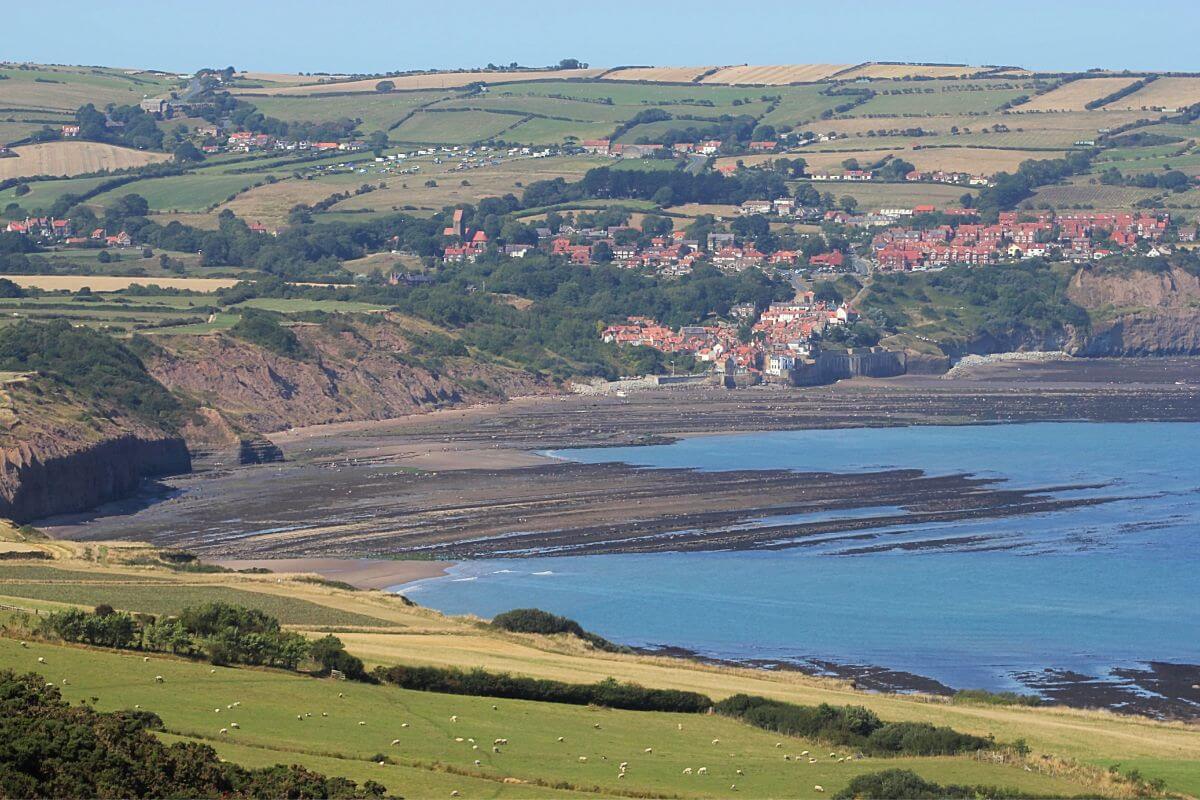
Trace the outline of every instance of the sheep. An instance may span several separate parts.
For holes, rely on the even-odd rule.
[[[344,698],[344,693],[340,692],[338,694],[339,699],[340,698]]]
[[[477,759],[473,761],[474,766],[481,766],[481,761]]]
[[[240,724],[236,722],[230,722],[230,727],[234,729],[240,729]]]
[[[744,773],[742,769],[736,769],[735,773],[740,776],[745,774]]]
[[[216,669],[214,668],[210,668],[210,674],[214,674],[216,673]]]
[[[505,745],[509,744],[509,740],[506,738],[499,738],[494,741],[494,744]]]
[[[238,707],[241,705],[240,701],[234,701],[232,704],[233,707]]]
[[[648,747],[644,749],[644,753],[645,753],[649,754],[653,752],[653,748],[649,747]]]
[[[782,742],[776,742],[775,747],[778,748],[782,748]]]
[[[470,743],[474,744],[475,742],[476,741],[472,738],[468,737],[467,740],[468,743]]]
[[[363,721],[359,721],[358,724],[360,726],[365,726],[367,722]]]
[[[810,752],[811,751],[805,750],[803,751],[802,751],[800,755],[803,756],[809,756]]]
[[[163,676],[159,675],[155,675],[155,682],[158,683],[164,683],[165,680]]]
[[[623,772],[620,772],[617,777],[620,779],[624,779],[627,775]]]
[[[64,686],[69,684],[68,679],[65,678],[61,681]]]
[[[401,724],[402,729],[403,728],[407,728],[409,727],[409,723],[405,723],[407,722]]]
[[[498,709],[498,705],[493,705],[492,708],[492,710],[497,711]]]
[[[48,682],[45,684],[45,688],[55,688],[55,684],[52,682]]]
[[[379,767],[380,766],[383,766],[387,763],[383,760],[382,760],[378,762]]]
[[[682,731],[683,729],[682,723],[677,723],[677,729],[678,731]]]
[[[456,737],[455,740],[456,743],[461,743],[465,740],[461,737]]]
[[[619,764],[619,768],[623,771],[625,771],[628,767],[628,762],[622,762]]]
[[[38,657],[37,662],[40,664],[45,664],[47,660],[43,657]]]
[[[224,735],[228,733],[228,729],[226,728],[221,728],[219,732],[220,734]]]
[[[586,756],[579,756],[579,758],[578,759],[580,763],[586,763],[588,759]]]
[[[690,767],[688,767],[683,769],[682,774],[685,775],[690,775],[693,773],[693,769]]]
[[[220,713],[221,709],[218,707],[216,708],[214,708],[214,713]]]
[[[147,656],[143,657],[143,663],[148,663],[150,660],[151,659]]]
[[[561,736],[557,737],[557,742],[561,743],[565,741],[565,737]]]
[[[835,758],[837,757],[836,753],[830,753],[829,756],[831,758]]]
[[[394,746],[399,744],[401,740],[398,738],[391,740],[391,745]]]
[[[312,715],[311,712],[305,712],[305,717],[307,718],[311,718]]]
[[[134,708],[137,709],[141,709],[141,708],[140,704],[135,704]]]
[[[785,754],[784,756],[784,760],[787,761],[791,761],[791,755]]]
[[[457,723],[458,719],[457,715],[453,715],[449,718],[452,723]]]
[[[814,791],[816,791],[822,793],[825,791],[822,785],[814,785]]]
[[[707,775],[708,773],[707,767],[699,767],[696,772],[697,775]]]
[[[593,727],[595,728],[593,729],[600,729],[601,727],[599,723],[594,723]]]
[[[718,745],[720,742],[720,740],[721,739],[717,738],[712,740],[711,744],[714,745]]]
[[[459,796],[459,792],[457,790],[453,790],[450,794],[451,797],[457,797]]]
[[[493,746],[493,753],[499,754],[501,752],[499,747]]]
[[[297,720],[302,720],[304,719],[303,715],[299,714],[296,716]]]
[[[808,761],[808,763],[813,764],[817,763],[817,760],[814,758],[810,758]]]
[[[24,641],[20,641],[20,646],[27,649],[28,647],[28,643]]]
[[[472,745],[472,750],[475,751],[479,750],[479,746],[476,744],[474,745]]]

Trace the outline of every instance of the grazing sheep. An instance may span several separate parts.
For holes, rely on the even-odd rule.
[[[475,742],[476,741],[472,738],[467,738],[467,742],[470,743],[474,744]]]
[[[499,747],[493,746],[493,753],[499,754],[501,752]]]
[[[456,743],[461,743],[465,740],[461,737],[456,737],[455,740]]]
[[[67,679],[65,678],[61,680],[63,685],[68,685],[69,683]]]
[[[697,775],[707,775],[708,773],[707,767],[702,767],[698,769],[697,770]]]
[[[215,674],[216,670],[215,668],[211,668],[210,670],[210,674]]]
[[[557,739],[557,741],[561,743],[565,741],[565,737],[559,736]]]
[[[451,797],[457,797],[459,796],[459,792],[457,790],[453,790],[450,794]]]
[[[146,663],[147,663],[151,660],[150,659],[147,655],[146,657],[143,657],[143,661]]]
[[[822,793],[825,791],[822,785],[814,785],[814,791],[820,792]]]
[[[240,729],[240,727],[239,723],[234,722],[230,722],[230,727],[234,729]]]
[[[386,762],[382,760],[378,762],[378,765],[383,766],[387,763]]]
[[[782,742],[777,742],[775,745],[776,748],[781,748],[782,746]]]
[[[620,779],[624,779],[627,775],[623,772],[620,772],[617,777]]]
[[[472,763],[476,766],[481,766],[481,761],[477,759]]]
[[[45,688],[54,688],[55,686],[56,685],[52,682],[48,682],[45,684]]]
[[[595,728],[593,729],[600,729],[601,727],[599,723],[594,723],[593,727]]]
[[[494,744],[505,745],[509,744],[509,740],[506,738],[500,738],[495,740]]]
[[[397,738],[392,740],[390,744],[394,746],[399,744],[401,740]]]
[[[684,768],[682,772],[683,775],[690,775],[693,773],[693,769],[690,767],[686,768]]]
[[[628,762],[622,762],[619,764],[619,768],[623,771],[625,771],[628,767]]]
[[[472,749],[473,751],[477,751],[479,748],[479,746],[477,745],[472,745]]]
[[[160,675],[156,675],[155,678],[155,682],[160,684],[164,682],[164,677]]]
[[[220,734],[224,735],[228,733],[228,730],[225,728],[221,728],[219,732]]]
[[[233,708],[234,707],[238,707],[241,705],[240,701],[236,701],[232,703]]]
[[[791,755],[785,754],[784,756],[784,760],[787,761],[791,761]]]
[[[28,646],[27,642],[21,640],[20,645],[23,648],[27,648]]]
[[[140,704],[135,704],[134,708],[137,709],[141,709],[141,708]]]
[[[339,698],[344,698],[344,693],[339,692],[338,695]]]
[[[807,750],[803,750],[800,755],[803,756],[809,756],[810,752]]]
[[[682,731],[683,729],[682,723],[678,723],[677,725],[677,729],[678,731]]]
[[[493,705],[491,709],[495,711],[498,710],[498,705]]]
[[[653,748],[648,747],[644,749],[645,753],[649,754],[653,752]]]
[[[835,758],[837,757],[836,753],[830,753],[829,756],[831,758]]]
[[[41,664],[45,664],[47,660],[43,657],[38,657],[37,662]]]
[[[744,773],[742,769],[738,769],[735,772],[735,773],[740,776],[745,774]]]
[[[586,756],[579,756],[578,760],[582,763],[586,763],[588,759]]]
[[[449,718],[452,723],[457,723],[458,719],[457,715],[453,715]]]
[[[719,738],[711,740],[712,745],[717,745],[721,742]]]
[[[817,760],[814,758],[810,758],[808,762],[808,763],[813,764],[817,763]]]
[[[405,728],[409,727],[409,723],[402,723],[400,727]]]
[[[367,722],[363,721],[359,721],[358,724],[360,726],[365,726]]]
[[[311,718],[312,715],[311,712],[306,712],[305,715],[306,718]]]

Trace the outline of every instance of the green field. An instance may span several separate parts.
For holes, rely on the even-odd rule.
[[[60,686],[70,700],[95,697],[98,710],[116,710],[136,705],[159,714],[172,735],[220,743],[230,757],[246,756],[256,764],[303,761],[335,774],[370,776],[409,796],[456,790],[464,796],[494,797],[506,778],[605,795],[632,792],[661,795],[728,796],[731,786],[754,797],[813,797],[817,784],[834,793],[855,775],[901,765],[935,781],[1009,786],[1040,794],[1075,794],[1081,787],[1065,780],[967,758],[836,759],[847,755],[846,750],[771,734],[720,716],[636,712],[532,702],[435,694],[310,678],[268,670],[219,668],[155,655],[147,664],[139,653],[106,652],[33,643],[26,650],[10,640],[0,640],[0,665],[22,671],[35,669]],[[707,767],[708,775],[684,775],[684,768]],[[530,786],[513,785],[515,796],[531,796]],[[378,766],[375,755],[380,753],[396,765]],[[620,762],[628,762],[628,778],[618,778]],[[806,749],[816,754],[815,764],[798,754]],[[494,753],[494,739],[510,740]]]
[[[326,96],[318,95],[297,97],[281,96],[243,98],[254,105],[264,115],[292,122],[325,122],[343,119],[361,120],[360,130],[365,134],[377,131],[386,131],[417,107],[445,97],[454,97],[454,92],[405,92],[380,94],[356,94],[352,96]]]
[[[522,120],[520,116],[477,111],[432,113],[422,112],[415,114],[391,133],[392,140],[417,143],[466,144],[486,140],[502,134]]]
[[[0,191],[0,207],[4,207],[12,203],[17,203],[23,208],[31,212],[41,209],[49,209],[59,197],[65,194],[81,194],[90,191],[111,178],[107,177],[95,177],[93,178],[75,178],[41,181],[33,181],[26,184],[30,189],[29,193],[19,197],[15,193],[16,187]]]
[[[8,80],[0,80],[0,107],[11,108],[54,109],[73,112],[85,103],[94,103],[99,109],[110,103],[121,104],[137,104],[144,96],[161,94],[177,84],[176,80],[167,76],[144,73],[129,74],[124,70],[104,68],[52,66],[39,66],[24,69],[13,67],[0,68],[0,74]]]
[[[264,179],[262,174],[232,175],[210,174],[192,174],[158,178],[150,178],[125,185],[90,199],[88,204],[103,207],[128,194],[138,194],[145,198],[153,211],[202,211],[252,187]]]

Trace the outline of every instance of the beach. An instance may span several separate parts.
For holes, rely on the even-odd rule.
[[[404,560],[318,558],[281,558],[277,559],[214,559],[210,562],[226,568],[236,570],[267,569],[275,573],[296,574],[316,574],[328,580],[346,583],[361,589],[387,589],[420,580],[442,576],[452,564],[447,562]]]

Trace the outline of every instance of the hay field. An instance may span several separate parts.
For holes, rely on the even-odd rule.
[[[749,65],[732,66],[724,68],[702,79],[701,83],[733,85],[745,84],[782,85],[794,83],[817,82],[845,69],[850,65],[842,64],[801,64],[794,65],[759,66]]]
[[[282,85],[310,85],[321,78],[329,80],[342,79],[349,76],[337,75],[318,76],[283,73],[248,71],[235,74],[235,78],[251,81],[264,81]]]
[[[165,161],[172,157],[168,154],[142,151],[103,143],[78,141],[64,141],[36,144],[14,148],[19,157],[0,159],[0,179],[27,177],[40,175],[71,176],[103,170],[112,170],[143,166],[147,164]]]
[[[602,80],[635,81],[668,82],[684,83],[690,82],[700,75],[714,68],[713,66],[705,66],[677,67],[637,67],[615,70],[602,76]]]
[[[1104,97],[1136,82],[1136,78],[1126,77],[1102,77],[1075,80],[1032,99],[1017,108],[1021,111],[1084,111],[1087,103]]]
[[[919,170],[926,171],[942,170],[949,172],[964,172],[979,175],[991,175],[1003,171],[1013,172],[1024,160],[1057,158],[1064,156],[1064,152],[993,149],[982,147],[937,147],[914,150],[908,147],[899,147],[891,150],[873,150],[802,153],[811,169],[820,170],[840,168],[841,162],[848,158],[857,158],[864,166],[878,161],[890,154],[910,162]]]
[[[95,292],[113,292],[120,291],[134,285],[156,285],[161,287],[208,293],[233,286],[238,283],[238,279],[210,278],[121,277],[116,276],[82,275],[61,275],[43,276],[21,275],[4,275],[0,278],[6,278],[23,287],[33,287],[50,291],[66,290],[74,292],[84,287],[89,287]]]
[[[209,216],[214,216],[222,210],[230,210],[239,217],[252,222],[261,222],[270,226],[281,226],[285,224],[290,210],[298,204],[311,205],[337,192],[355,189],[368,181],[364,180],[365,176],[354,174],[340,174],[312,180],[286,180],[253,188],[236,196],[234,200],[224,203]],[[384,182],[391,183],[395,181],[404,182],[401,177],[417,183],[418,175],[404,176],[387,176]]]
[[[330,81],[287,86],[240,90],[233,93],[240,95],[315,95],[332,93],[361,92],[373,93],[380,80],[390,80],[398,90],[458,88],[475,82],[496,83],[537,80],[547,80],[594,77],[606,71],[603,67],[574,70],[555,70],[516,72],[454,72],[428,73],[350,81]]]
[[[887,79],[917,77],[940,78],[951,78],[975,74],[984,70],[983,67],[964,65],[897,64],[867,63],[850,70],[838,76],[839,79],[849,79],[870,78]]]
[[[98,68],[37,66],[23,69],[8,67],[0,68],[0,72],[7,80],[0,80],[0,108],[44,109],[73,112],[85,103],[93,103],[100,109],[109,103],[122,104],[136,104],[145,96],[158,96],[175,83],[164,76]]]
[[[1152,108],[1180,108],[1200,103],[1200,78],[1182,78],[1164,77],[1159,78],[1140,90],[1105,106],[1105,110],[1116,109],[1138,110]]]

